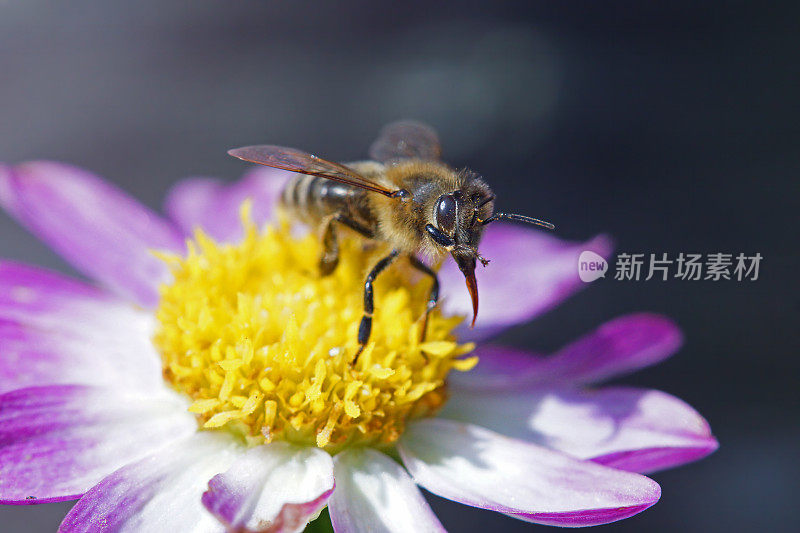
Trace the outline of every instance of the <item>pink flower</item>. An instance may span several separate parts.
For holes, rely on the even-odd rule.
[[[29,504],[81,498],[62,523],[62,531],[223,531],[227,530],[299,531],[327,505],[336,531],[418,531],[443,530],[416,485],[446,498],[542,524],[581,526],[612,522],[640,512],[660,499],[660,486],[642,474],[700,459],[718,447],[705,420],[683,401],[659,391],[620,387],[594,388],[595,383],[659,362],[674,353],[682,343],[680,332],[667,318],[642,313],[614,319],[546,358],[499,346],[484,345],[475,350],[481,361],[473,371],[449,376],[449,400],[437,416],[411,420],[393,447],[347,446],[333,456],[319,447],[279,441],[246,446],[228,430],[200,430],[187,398],[164,381],[161,357],[153,341],[159,285],[172,279],[168,266],[152,250],[186,255],[185,239],[197,225],[219,242],[241,238],[240,205],[250,197],[256,222],[267,221],[282,184],[276,171],[257,168],[232,186],[208,179],[184,180],[168,195],[165,219],[86,171],[58,163],[36,162],[0,169],[0,205],[99,286],[6,260],[0,266],[0,503]],[[488,228],[480,252],[494,261],[479,274],[482,304],[476,330],[462,332],[477,341],[548,310],[581,287],[575,263],[580,252],[587,249],[608,257],[611,244],[602,236],[585,243],[567,243],[535,230],[496,223]],[[461,273],[450,263],[440,272],[446,312],[468,315],[471,309]],[[396,453],[402,466],[383,452]]]

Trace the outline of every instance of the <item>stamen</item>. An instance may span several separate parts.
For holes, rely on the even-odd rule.
[[[174,283],[163,286],[157,316],[159,323],[154,341],[162,356],[164,379],[193,400],[190,408],[203,428],[231,430],[250,445],[279,440],[315,445],[333,453],[350,444],[391,445],[402,433],[408,420],[435,414],[446,400],[446,377],[451,369],[467,371],[477,363],[477,357],[462,358],[474,345],[457,343],[452,332],[464,317],[445,317],[435,308],[429,318],[426,342],[419,343],[421,322],[427,301],[429,281],[410,282],[417,278],[403,260],[390,267],[375,283],[376,305],[371,339],[355,365],[350,364],[358,348],[356,333],[361,316],[365,273],[386,251],[381,245],[366,252],[361,241],[345,240],[340,243],[340,264],[330,276],[320,277],[317,266],[322,247],[315,236],[294,237],[286,223],[259,231],[250,220],[248,205],[243,206],[244,239],[236,244],[218,244],[200,230],[188,244],[188,257],[164,256],[173,271]]]

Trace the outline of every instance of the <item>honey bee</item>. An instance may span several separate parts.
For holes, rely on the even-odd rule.
[[[367,276],[364,285],[364,309],[358,332],[359,349],[354,358],[354,364],[370,337],[374,307],[373,284],[378,275],[401,255],[407,257],[412,266],[433,280],[422,324],[422,334],[424,339],[429,314],[436,307],[439,296],[439,281],[436,273],[417,256],[424,253],[434,259],[450,254],[465,277],[473,308],[472,327],[477,317],[479,300],[475,270],[478,260],[485,266],[488,262],[477,252],[485,225],[505,219],[538,225],[553,230],[554,226],[548,222],[522,215],[494,212],[494,195],[487,183],[475,173],[466,169],[456,170],[440,160],[441,148],[437,134],[428,126],[418,122],[402,121],[386,125],[369,149],[371,160],[344,164],[332,162],[296,149],[270,145],[248,146],[229,150],[229,154],[242,160],[302,174],[288,183],[281,194],[281,204],[290,214],[321,231],[323,250],[319,263],[321,275],[334,272],[339,260],[337,228],[341,224],[368,239],[388,243],[393,250],[376,263]]]

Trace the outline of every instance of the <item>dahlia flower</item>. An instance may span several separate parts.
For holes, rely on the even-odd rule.
[[[340,265],[331,276],[320,278],[315,269],[320,246],[313,235],[299,235],[281,222],[265,226],[282,183],[279,171],[258,168],[231,186],[208,178],[183,181],[168,195],[165,219],[86,171],[47,161],[0,168],[0,205],[93,282],[86,282],[17,262],[0,261],[0,503],[29,504],[79,499],[62,523],[61,531],[300,531],[327,506],[335,531],[438,531],[443,529],[417,487],[453,500],[542,524],[581,526],[612,522],[640,512],[660,499],[660,486],[643,474],[700,458],[717,448],[707,422],[687,404],[663,392],[621,387],[594,388],[595,383],[665,359],[681,345],[680,331],[666,318],[640,313],[615,319],[547,358],[504,347],[473,344],[509,326],[535,317],[580,288],[575,261],[583,249],[608,256],[611,244],[602,236],[585,243],[565,242],[531,229],[495,223],[487,231],[480,251],[494,262],[480,273],[483,305],[476,330],[468,331],[460,324],[471,308],[461,274],[449,264],[442,268],[443,305],[432,314],[424,343],[419,330],[427,285],[398,262],[378,282],[372,341],[353,365],[364,272],[378,252],[355,240],[343,242]]]

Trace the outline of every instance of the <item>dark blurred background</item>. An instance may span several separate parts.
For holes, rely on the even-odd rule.
[[[15,162],[35,158],[65,160],[98,172],[156,208],[173,182],[190,174],[237,178],[244,165],[224,154],[227,148],[256,142],[301,147],[340,161],[360,158],[383,123],[405,117],[426,120],[440,131],[447,160],[476,169],[491,182],[504,208],[554,221],[562,238],[583,239],[602,231],[614,235],[619,252],[761,253],[764,257],[758,281],[600,281],[553,312],[504,336],[507,343],[538,350],[552,350],[613,316],[647,309],[672,316],[686,332],[686,345],[673,359],[622,381],[666,390],[686,400],[707,417],[721,443],[720,451],[701,462],[654,475],[663,488],[662,502],[639,516],[602,528],[608,531],[797,531],[800,520],[796,495],[800,473],[799,362],[798,222],[800,13],[796,3],[716,2],[511,2],[279,2],[213,1],[60,2],[0,1],[0,160]],[[448,530],[541,531],[545,528],[430,497]],[[0,213],[0,255],[70,271],[55,255]],[[53,531],[70,506],[66,504],[0,509],[2,531]]]

